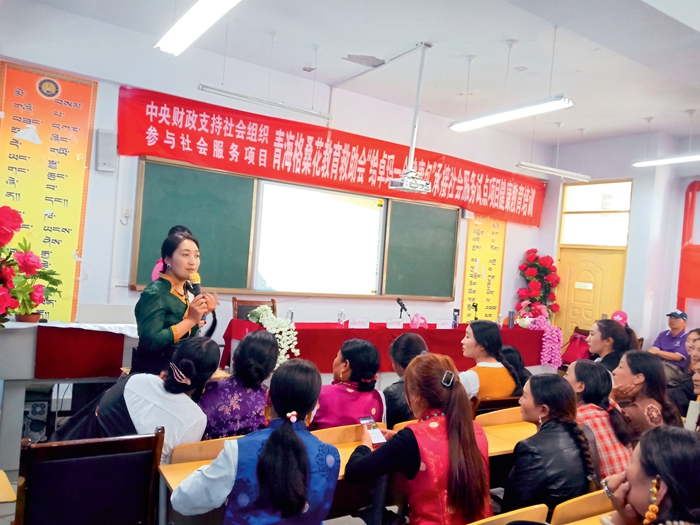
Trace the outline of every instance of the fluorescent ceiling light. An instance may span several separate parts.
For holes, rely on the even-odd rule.
[[[298,107],[275,101],[255,97],[241,93],[230,91],[215,87],[202,84],[199,84],[198,89],[202,91],[223,96],[230,98],[252,103],[262,105],[288,110],[329,121],[331,117],[330,115],[312,110]]]
[[[161,39],[156,45],[163,51],[177,56],[193,43],[217,21],[236,5],[241,0],[198,0],[183,17],[178,20],[175,24]]]
[[[461,132],[489,126],[513,120],[566,108],[573,105],[573,101],[564,94],[559,94],[536,102],[502,111],[485,116],[463,119],[452,122],[449,127],[455,131]]]
[[[517,167],[552,175],[584,182],[587,182],[591,180],[590,176],[578,173],[551,167],[530,163],[530,162],[521,161],[515,166]]]
[[[700,161],[700,154],[696,154],[690,155],[676,157],[672,157],[652,160],[634,162],[632,165],[635,167],[644,167],[665,165],[674,164],[686,163]]]

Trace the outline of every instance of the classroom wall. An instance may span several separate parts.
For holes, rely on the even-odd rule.
[[[193,48],[176,58],[153,49],[156,38],[24,0],[4,0],[0,5],[0,59],[59,70],[99,81],[95,128],[116,130],[119,84],[128,84],[252,112],[318,124],[313,118],[218,97],[196,90],[198,83],[221,84],[223,57]],[[596,178],[630,178],[634,179],[629,248],[623,307],[629,313],[631,324],[648,340],[665,325],[664,313],[675,306],[682,198],[690,168],[631,168],[631,160],[653,156],[687,149],[687,143],[662,134],[643,134],[604,140],[561,146],[559,167],[587,173]],[[119,159],[117,174],[95,171],[94,162],[90,173],[79,305],[134,305],[139,293],[128,291],[138,160],[124,157]],[[553,165],[555,148],[486,129],[459,135],[447,129],[448,119],[421,112],[417,146],[507,170],[523,159]],[[333,128],[408,145],[413,110],[338,88],[333,94]],[[559,179],[550,181],[540,229],[510,223],[507,229],[501,312],[506,313],[516,302],[515,292],[522,283],[516,269],[525,250],[534,247],[551,254],[556,253],[562,185]],[[334,321],[340,308],[349,317],[368,317],[377,322],[396,315],[398,309],[392,300],[281,297],[278,304],[282,313],[293,307],[296,321]],[[230,58],[226,62],[226,88],[267,98],[268,69]],[[314,84],[309,80],[272,71],[270,98],[309,108]],[[449,317],[453,307],[460,307],[467,221],[461,221],[457,282],[458,297],[455,303],[413,302],[408,305],[412,312],[418,311],[432,321]],[[315,108],[329,108],[330,92],[327,86],[316,85]],[[229,296],[221,297],[220,322],[225,327],[232,313]],[[131,211],[131,219],[121,217],[124,209]]]
[[[633,184],[625,284],[622,308],[628,313],[630,326],[645,340],[645,348],[649,348],[658,333],[667,326],[665,314],[676,308],[676,304],[684,196],[685,191],[692,178],[682,177],[683,171],[671,166],[636,168],[631,165],[634,160],[675,155],[682,151],[683,141],[663,133],[633,135],[583,143],[582,149],[578,144],[561,147],[560,167],[589,175],[594,179],[632,179]],[[690,315],[689,325],[700,326],[700,311]]]

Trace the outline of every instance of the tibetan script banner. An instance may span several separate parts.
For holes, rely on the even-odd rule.
[[[120,90],[119,111],[118,148],[121,155],[148,155],[258,177],[385,197],[407,197],[406,192],[388,189],[389,180],[400,176],[407,164],[409,147],[323,127],[249,113],[155,92],[122,86]],[[409,194],[412,200],[448,204],[462,207],[482,215],[539,227],[547,182],[425,150],[416,150],[414,169],[433,186],[429,194]]]
[[[5,192],[0,192],[0,206],[6,205],[20,211],[23,221],[22,231],[15,235],[11,245],[16,246],[24,237],[30,242],[34,253],[40,256],[43,267],[55,270],[64,284],[60,285],[61,297],[55,296],[36,310],[47,320],[70,322],[75,318],[78,294],[85,211],[88,183],[97,83],[3,62],[0,66],[0,154],[0,173],[5,180]]]
[[[478,318],[498,322],[502,279],[506,229],[506,222],[483,216],[477,216],[469,220],[468,225],[462,312],[461,322],[468,322],[475,319],[475,313]]]

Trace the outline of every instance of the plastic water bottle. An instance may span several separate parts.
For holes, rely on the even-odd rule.
[[[345,315],[344,310],[341,309],[338,314],[337,321],[338,325],[342,328],[344,327],[345,319]]]
[[[292,308],[289,308],[287,311],[286,318],[289,322],[293,322],[294,320],[294,313]]]

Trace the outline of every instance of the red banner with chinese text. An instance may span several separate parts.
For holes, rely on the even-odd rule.
[[[400,176],[407,164],[409,150],[407,146],[314,125],[259,115],[156,92],[122,86],[120,90],[118,126],[118,150],[121,155],[148,155],[262,178],[384,197],[392,197],[459,206],[477,214],[539,227],[547,182],[433,152],[417,149],[413,168],[426,180],[431,181],[431,192],[426,194],[412,193],[389,189],[389,180]]]

